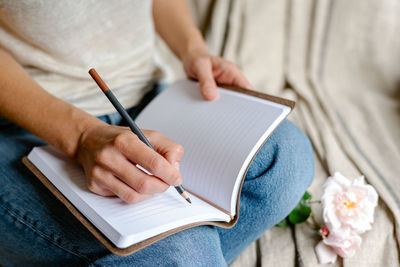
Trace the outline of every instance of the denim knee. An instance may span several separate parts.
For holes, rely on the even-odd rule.
[[[294,124],[288,120],[285,120],[271,137],[269,141],[273,144],[275,157],[274,162],[275,167],[274,171],[277,172],[277,177],[280,177],[279,186],[281,197],[281,201],[285,201],[287,205],[281,205],[281,207],[287,206],[287,209],[281,211],[286,215],[292,210],[311,183],[314,177],[314,159],[312,146],[307,136]]]
[[[299,179],[298,183],[306,187],[310,185],[313,179],[314,175],[314,163],[313,150],[310,141],[303,131],[301,130],[294,124],[288,120],[285,120],[280,126],[278,131],[276,135],[272,137],[273,141],[277,144],[278,153],[283,157],[287,159],[292,159],[289,161],[287,161],[288,168],[293,171],[293,176]]]
[[[265,202],[265,205],[273,205],[280,208],[276,210],[269,210],[269,216],[273,213],[277,216],[286,216],[297,203],[307,188],[312,182],[314,175],[314,169],[313,152],[311,144],[307,136],[296,126],[291,122],[285,119],[271,136],[264,146],[260,150],[249,169],[246,177],[246,181],[242,190],[260,203]]]
[[[239,219],[236,225],[231,229],[216,229],[219,233],[225,259],[230,262],[242,251],[268,229],[276,224],[289,214],[298,202],[312,181],[314,173],[313,155],[311,145],[305,134],[290,121],[285,120],[276,130],[269,139],[259,151],[248,170],[242,189],[240,199],[240,204]]]

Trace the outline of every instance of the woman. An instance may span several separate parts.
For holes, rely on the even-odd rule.
[[[251,88],[250,84],[235,65],[221,58],[209,55],[203,38],[191,19],[184,0],[165,1],[161,0],[147,1],[142,0],[81,2],[61,1],[24,1],[0,0],[0,89],[1,140],[0,177],[0,263],[7,265],[85,264],[90,265],[196,265],[217,266],[229,263],[266,230],[284,218],[296,204],[313,178],[312,149],[306,136],[288,120],[282,123],[256,157],[249,170],[242,189],[239,220],[236,226],[229,230],[208,226],[202,226],[183,231],[162,240],[127,257],[120,257],[110,254],[37,180],[21,163],[20,159],[29,152],[32,147],[48,143],[78,161],[85,170],[88,187],[92,192],[104,196],[117,196],[129,203],[138,202],[183,181],[179,171],[179,163],[183,154],[183,148],[156,131],[143,131],[158,153],[148,148],[126,127],[118,126],[122,120],[86,73],[91,65],[108,78],[107,83],[133,118],[156,93],[159,72],[153,61],[155,29],[183,64],[186,74],[190,77],[199,80],[202,96],[209,101],[217,98],[216,82]],[[138,170],[132,162],[142,165],[156,176],[151,177]]]

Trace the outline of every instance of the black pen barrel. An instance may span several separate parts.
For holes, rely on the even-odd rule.
[[[128,124],[128,125],[133,132],[138,136],[141,141],[154,150],[155,150],[148,140],[147,139],[143,134],[127,112],[116,98],[110,89],[103,93],[106,95],[106,96],[122,117]]]

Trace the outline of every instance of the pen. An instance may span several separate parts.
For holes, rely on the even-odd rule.
[[[106,96],[122,117],[128,124],[133,133],[137,135],[139,139],[143,142],[149,147],[155,151],[153,147],[129,115],[102,79],[93,67],[89,71],[89,73]],[[175,188],[180,195],[187,201],[191,204],[191,201],[188,195],[182,185],[178,185],[180,186],[175,186]]]

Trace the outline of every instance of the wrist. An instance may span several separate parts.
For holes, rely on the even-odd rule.
[[[89,129],[94,127],[98,125],[105,125],[106,123],[80,109],[76,108],[69,104],[61,102],[60,106],[64,106],[64,108],[61,108],[62,112],[58,114],[57,119],[53,118],[53,123],[56,128],[50,135],[45,138],[49,143],[57,148],[63,152],[71,158],[76,158],[76,156],[82,135]]]
[[[196,27],[194,30],[193,28],[193,33],[186,36],[190,36],[191,37],[185,41],[183,48],[179,53],[178,56],[183,63],[187,58],[191,58],[195,55],[208,55],[208,52],[207,47],[203,38],[200,32]]]
[[[85,138],[93,132],[96,131],[96,128],[105,126],[108,124],[104,122],[95,117],[93,117],[89,115],[89,117],[85,119],[79,124],[77,126],[78,137],[77,138],[74,147],[72,151],[73,151],[70,155],[71,158],[77,159],[79,152],[79,151],[82,147],[82,145],[84,142]]]

